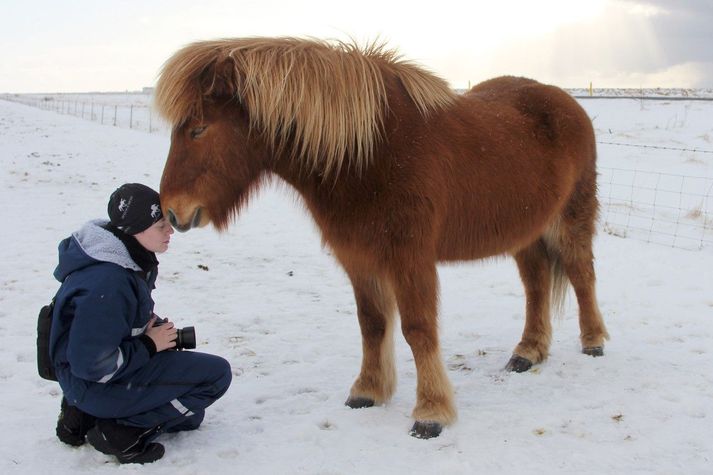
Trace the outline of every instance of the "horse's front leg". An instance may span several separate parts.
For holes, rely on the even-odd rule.
[[[417,402],[412,414],[415,421],[410,433],[417,438],[429,438],[438,436],[444,426],[454,422],[457,417],[452,387],[446,373],[440,352],[437,324],[438,279],[434,262],[400,266],[393,276],[393,285],[401,318],[402,331],[413,353],[417,371]]]
[[[360,408],[383,404],[389,400],[395,391],[396,377],[394,358],[393,328],[394,324],[395,304],[393,293],[387,282],[371,274],[360,273],[352,269],[347,270],[353,285],[362,338],[363,353],[361,371],[351,389],[346,405],[352,408]]]

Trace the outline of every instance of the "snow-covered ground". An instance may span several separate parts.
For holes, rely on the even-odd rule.
[[[0,100],[0,124],[2,228],[0,235],[0,406],[3,410],[0,438],[0,473],[132,473],[183,474],[248,473],[369,474],[676,473],[713,474],[713,246],[705,241],[693,251],[652,244],[621,232],[600,232],[596,244],[599,301],[612,338],[602,359],[579,353],[576,306],[571,296],[562,320],[556,322],[550,360],[521,375],[502,371],[523,329],[524,294],[513,262],[506,258],[439,268],[442,292],[440,324],[443,356],[456,392],[460,420],[437,438],[425,441],[407,436],[415,393],[415,370],[410,352],[402,337],[396,334],[398,389],[393,401],[382,407],[354,411],[342,405],[360,366],[361,345],[352,292],[345,275],[321,244],[315,227],[288,188],[265,189],[225,235],[206,228],[174,237],[170,251],[160,257],[161,271],[155,295],[157,314],[170,316],[181,325],[196,325],[199,350],[221,355],[231,362],[235,376],[229,392],[208,410],[204,425],[196,432],[162,437],[167,456],[149,467],[121,466],[90,447],[71,448],[58,442],[53,433],[61,395],[57,385],[37,377],[35,359],[36,313],[59,287],[52,277],[58,242],[91,218],[105,216],[107,195],[122,182],[140,181],[157,188],[169,142],[168,136],[110,126]],[[713,150],[713,102],[584,100],[602,142],[653,145],[679,149]],[[712,153],[599,144],[601,168],[713,178]],[[710,233],[711,216],[709,203],[694,215]]]

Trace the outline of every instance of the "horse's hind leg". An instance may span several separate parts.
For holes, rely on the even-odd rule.
[[[551,266],[545,243],[539,239],[532,244],[516,253],[514,257],[517,263],[520,275],[525,288],[526,300],[526,321],[522,337],[506,367],[508,371],[522,372],[526,371],[534,364],[541,362],[547,357],[551,340],[552,328],[550,318]]]
[[[363,351],[361,371],[351,389],[346,405],[352,408],[368,407],[388,401],[394,393],[396,381],[393,344],[393,333],[395,306],[393,292],[386,281],[372,275],[361,274],[348,270],[354,290],[361,333]]]
[[[579,311],[580,336],[583,353],[595,356],[603,356],[604,340],[610,338],[607,331],[596,300],[595,283],[596,279],[593,263],[592,241],[593,231],[589,226],[583,226],[575,221],[563,218],[560,233],[560,254],[565,272],[574,289],[578,301]]]
[[[594,356],[602,356],[604,340],[609,338],[607,331],[597,304],[595,289],[596,278],[594,269],[592,245],[598,208],[596,193],[596,173],[592,170],[585,175],[577,186],[573,195],[555,226],[551,228],[549,244],[554,247],[560,258],[565,272],[575,291],[579,307],[580,335],[583,353]]]

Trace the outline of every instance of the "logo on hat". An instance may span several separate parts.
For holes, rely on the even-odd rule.
[[[126,219],[126,217],[129,211],[129,209],[132,203],[134,198],[133,195],[129,197],[128,202],[125,198],[121,198],[118,208],[121,213],[121,220]]]
[[[161,214],[161,210],[159,205],[157,204],[152,204],[151,207],[151,218],[155,219],[156,218]]]

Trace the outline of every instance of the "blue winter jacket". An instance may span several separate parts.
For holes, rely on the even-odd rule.
[[[154,305],[151,294],[156,277],[156,272],[146,278],[140,273],[141,269],[131,258],[124,244],[110,232],[101,227],[108,221],[96,220],[88,223],[59,244],[59,263],[53,275],[62,283],[56,297],[50,339],[50,354],[65,397],[74,404],[81,403],[88,384],[125,382],[132,373],[147,363],[150,357],[148,349],[138,337],[144,333],[152,314]]]

